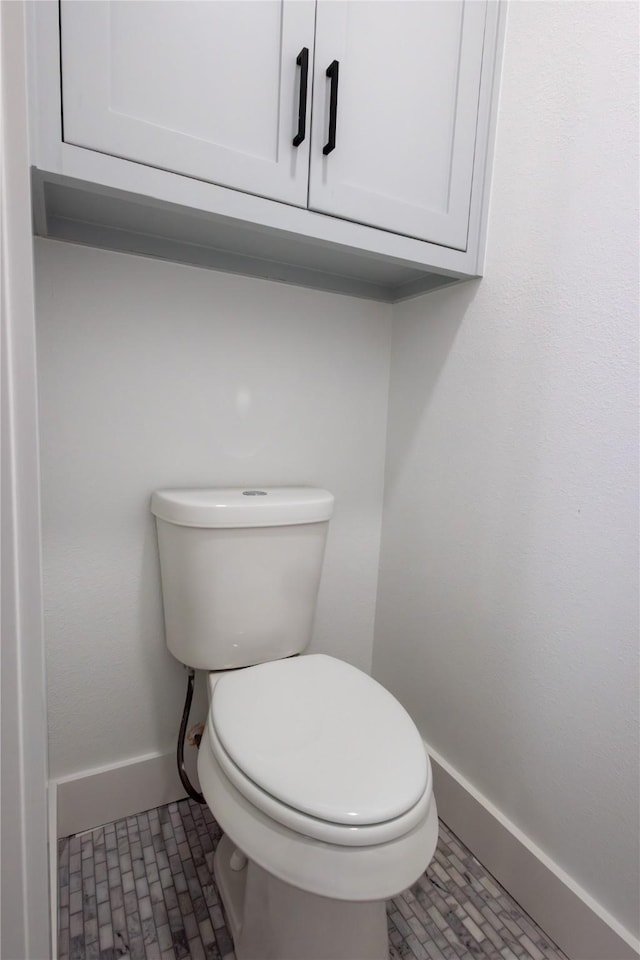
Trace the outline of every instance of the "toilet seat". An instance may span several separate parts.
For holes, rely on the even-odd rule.
[[[216,820],[224,832],[248,858],[269,873],[292,886],[323,897],[352,901],[383,900],[393,896],[416,881],[432,857],[436,846],[438,831],[437,809],[434,795],[430,791],[426,810],[420,822],[408,832],[395,839],[370,845],[348,846],[312,838],[279,822],[259,809],[231,782],[214,753],[211,735],[211,724],[207,724],[198,754],[198,773],[202,792]]]
[[[419,734],[405,710],[388,692],[364,673],[337,659],[322,655],[309,655],[212,676],[211,706],[207,723],[210,749],[230,782],[252,805],[285,827],[305,836],[342,846],[372,846],[402,837],[424,820],[432,798],[431,768]]]

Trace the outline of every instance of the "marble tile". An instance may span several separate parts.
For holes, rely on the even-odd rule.
[[[73,837],[61,839],[58,844],[59,960],[235,960],[232,942],[213,876],[213,853],[222,834],[209,809],[187,799]],[[567,960],[564,955],[442,822],[434,861],[413,887],[394,898],[387,905],[390,960]]]

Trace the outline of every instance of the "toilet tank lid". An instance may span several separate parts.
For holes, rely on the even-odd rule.
[[[158,518],[177,525],[210,528],[256,527],[290,525],[328,521],[333,513],[334,496],[326,490],[309,487],[240,487],[235,488],[167,489],[153,492],[151,502],[151,511]]]

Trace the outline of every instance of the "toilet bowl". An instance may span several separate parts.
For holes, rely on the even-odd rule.
[[[238,959],[271,957],[307,960],[387,958],[385,900],[417,881],[433,854],[437,840],[437,820],[430,765],[417,730],[403,708],[385,689],[356,668],[326,655],[308,655],[209,676],[210,709],[197,765],[203,794],[229,840],[216,856],[216,876],[228,914]],[[246,917],[251,915],[253,930],[244,928]]]
[[[151,508],[157,523],[166,642],[172,654],[190,668],[208,672],[210,707],[197,762],[202,795],[225,833],[216,850],[213,867],[233,938],[237,960],[388,960],[385,901],[415,882],[429,864],[437,843],[437,818],[430,767],[420,735],[403,707],[378,682],[341,660],[321,654],[304,655],[311,638],[327,532],[335,498],[326,490],[302,487],[258,488],[164,489],[153,494]]]

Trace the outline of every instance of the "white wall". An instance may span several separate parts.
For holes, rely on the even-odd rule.
[[[483,282],[436,293],[398,307],[394,322],[385,507],[374,672],[409,708],[428,742],[631,931],[638,928],[638,643],[637,90],[637,13],[636,4],[513,3],[509,14],[486,273]]]
[[[146,754],[173,750],[184,697],[185,673],[164,647],[156,540],[148,503],[152,490],[163,486],[313,484],[329,488],[336,496],[336,511],[331,524],[312,649],[336,654],[370,670],[381,516],[390,340],[390,307],[349,298],[38,239],[36,265],[46,625],[49,687],[50,775],[55,778]]]

